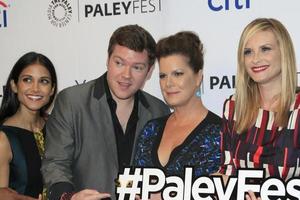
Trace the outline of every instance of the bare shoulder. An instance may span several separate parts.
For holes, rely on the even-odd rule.
[[[12,159],[12,155],[11,148],[9,141],[6,135],[3,131],[0,131],[0,162],[10,161]]]

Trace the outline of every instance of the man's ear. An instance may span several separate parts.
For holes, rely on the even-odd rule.
[[[155,67],[154,64],[151,66],[150,67],[147,74],[146,79],[147,80],[149,80],[151,78],[153,71]]]
[[[10,85],[13,92],[16,93],[18,92],[17,87],[13,79],[11,80],[10,81]]]
[[[107,56],[106,65],[108,71],[109,60],[109,56]]]

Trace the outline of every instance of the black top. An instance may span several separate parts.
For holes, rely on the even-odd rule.
[[[17,127],[2,125],[4,126],[0,126],[0,130],[4,132],[9,140],[13,156],[10,165],[9,183],[9,187],[17,191],[18,193],[26,195],[37,198],[42,192],[43,187],[42,176],[40,171],[41,163],[41,159],[36,143],[33,133],[25,129]]]
[[[162,166],[158,157],[158,150],[166,123],[170,115],[149,121],[145,126],[137,140],[136,150],[133,162],[135,167],[154,167],[161,168],[167,176],[172,176],[176,175],[184,178],[185,167],[193,167],[193,177],[199,177],[204,175],[208,175],[217,171],[220,165],[220,136],[221,118],[213,113],[209,111],[207,115],[194,129],[181,144],[176,147],[171,153],[168,161],[166,165]]]
[[[115,134],[117,147],[118,159],[119,168],[119,172],[123,172],[124,168],[130,166],[131,157],[132,153],[135,135],[137,122],[138,122],[138,95],[137,93],[135,94],[134,105],[133,109],[126,126],[125,135],[116,113],[117,105],[110,92],[108,84],[106,78],[104,82],[104,83],[106,95],[107,95],[107,100],[110,110],[114,127]]]

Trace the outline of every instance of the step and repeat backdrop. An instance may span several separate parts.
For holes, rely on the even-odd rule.
[[[299,12],[300,0],[157,0],[30,0],[0,0],[0,85],[4,86],[9,73],[16,60],[26,52],[33,51],[43,53],[52,60],[57,70],[59,82],[58,90],[74,85],[83,83],[96,78],[106,71],[107,47],[109,38],[113,31],[120,26],[127,24],[139,24],[148,30],[156,40],[183,30],[189,30],[197,33],[205,46],[205,55],[204,78],[202,88],[202,99],[209,109],[220,115],[222,111],[222,103],[230,94],[234,93],[237,61],[236,53],[239,38],[242,30],[249,22],[258,17],[271,17],[280,20],[288,29],[293,40],[298,61],[298,70],[300,74],[299,62],[300,58],[300,29],[299,22],[300,16]],[[156,68],[150,80],[146,83],[144,90],[162,99],[159,86],[158,69],[157,63]],[[3,91],[1,86],[0,95],[0,103],[2,99]]]

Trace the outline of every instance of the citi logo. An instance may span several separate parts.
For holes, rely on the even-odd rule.
[[[0,2],[0,28],[5,27],[7,27],[7,10],[8,6],[5,2],[1,1]]]
[[[249,9],[250,7],[250,0],[208,0],[208,5],[211,10],[215,11],[230,10],[234,10]]]

